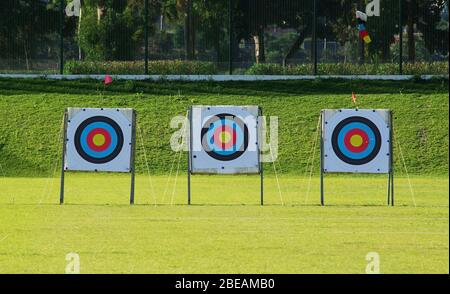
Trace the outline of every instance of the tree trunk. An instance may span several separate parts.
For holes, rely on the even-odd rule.
[[[194,38],[195,38],[194,34],[194,30],[192,12],[192,0],[186,0],[185,5],[185,26],[184,30],[185,46],[185,56],[186,60],[193,60],[194,58],[195,43]]]
[[[257,64],[261,63],[259,61],[259,54],[260,50],[259,41],[259,37],[258,35],[254,35],[253,38],[255,47],[254,51],[255,49],[255,60],[256,64]]]
[[[408,11],[407,26],[408,46],[408,61],[411,62],[415,62],[416,56],[415,40],[414,31],[414,12],[415,0],[409,0],[408,3]]]
[[[97,7],[97,23],[100,23],[102,17],[103,17],[105,10],[105,1],[103,0],[99,0]]]
[[[30,67],[28,55],[28,51],[27,47],[26,38],[24,41],[24,49],[25,59],[27,71],[31,70],[30,69]]]
[[[257,34],[253,36],[254,41],[255,45],[255,56],[256,62],[257,64],[266,62],[265,61],[265,55],[264,36],[264,30],[262,29],[258,31]]]

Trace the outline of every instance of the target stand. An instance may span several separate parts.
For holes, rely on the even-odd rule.
[[[192,106],[188,111],[189,126],[188,159],[187,182],[187,204],[191,205],[191,174],[260,174],[260,204],[264,205],[263,169],[263,165],[261,159],[261,133],[262,127],[259,119],[262,115],[262,111],[260,107],[256,106]]]
[[[135,155],[136,133],[135,129],[136,121],[136,113],[134,109],[126,108],[66,108],[64,116],[64,133],[62,145],[62,161],[60,191],[60,204],[64,204],[65,171],[116,172],[131,173],[130,204],[134,204],[135,170]]]
[[[385,109],[326,109],[321,111],[320,131],[321,135],[320,149],[321,153],[320,162],[320,200],[322,207],[324,204],[324,175],[327,173],[358,173],[381,174],[388,174],[387,201],[387,205],[394,205],[394,182],[392,137],[393,132],[392,111]]]

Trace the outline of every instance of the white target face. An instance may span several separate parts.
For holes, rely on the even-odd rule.
[[[259,136],[258,118],[259,110],[258,106],[193,106],[191,112],[191,139],[190,143],[191,153],[191,173],[217,173],[224,174],[247,173],[259,173],[260,168],[258,140]]]
[[[67,120],[65,170],[94,171],[130,172],[131,145],[133,125],[132,119],[133,109],[79,108],[69,108]]]
[[[324,172],[377,173],[388,173],[390,165],[390,111],[381,109],[375,110],[340,109],[338,110],[322,110],[323,150]]]

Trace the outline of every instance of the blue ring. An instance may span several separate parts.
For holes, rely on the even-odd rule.
[[[112,153],[115,149],[117,145],[118,141],[117,135],[115,130],[108,124],[104,122],[93,122],[85,127],[82,132],[80,138],[80,143],[83,150],[86,154],[92,157],[97,158],[102,158],[106,157]],[[91,149],[87,142],[87,137],[90,132],[96,128],[100,128],[104,129],[108,132],[111,137],[111,142],[107,149],[103,151],[99,152]]]
[[[367,157],[373,150],[375,148],[376,142],[375,134],[373,132],[368,126],[362,123],[358,122],[351,122],[345,126],[341,129],[338,135],[338,146],[341,151],[345,156],[349,158],[358,160]],[[346,148],[344,141],[345,135],[351,130],[356,128],[363,130],[367,134],[369,142],[367,148],[361,152],[357,153],[351,151]]]

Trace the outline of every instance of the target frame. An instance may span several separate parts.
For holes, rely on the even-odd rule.
[[[323,148],[322,152],[323,168],[324,173],[336,172],[351,173],[389,173],[391,169],[391,115],[390,110],[384,109],[339,109],[335,110],[327,109],[322,111],[322,140]],[[356,137],[355,143],[349,142]]]
[[[118,172],[131,172],[132,168],[132,150],[134,147],[133,139],[134,127],[134,110],[127,108],[67,108],[67,122],[65,134],[66,138],[64,169],[66,171],[95,171]]]
[[[260,164],[259,134],[260,130],[258,121],[260,110],[259,106],[203,106],[192,106],[190,112],[190,130],[191,138],[189,147],[190,151],[189,157],[190,159],[189,172],[194,174],[259,174],[261,169]],[[224,145],[225,149],[218,146],[218,138],[221,131],[226,133],[232,143],[228,146]],[[225,140],[223,144],[228,144],[230,141]],[[221,119],[226,119],[225,124]]]

